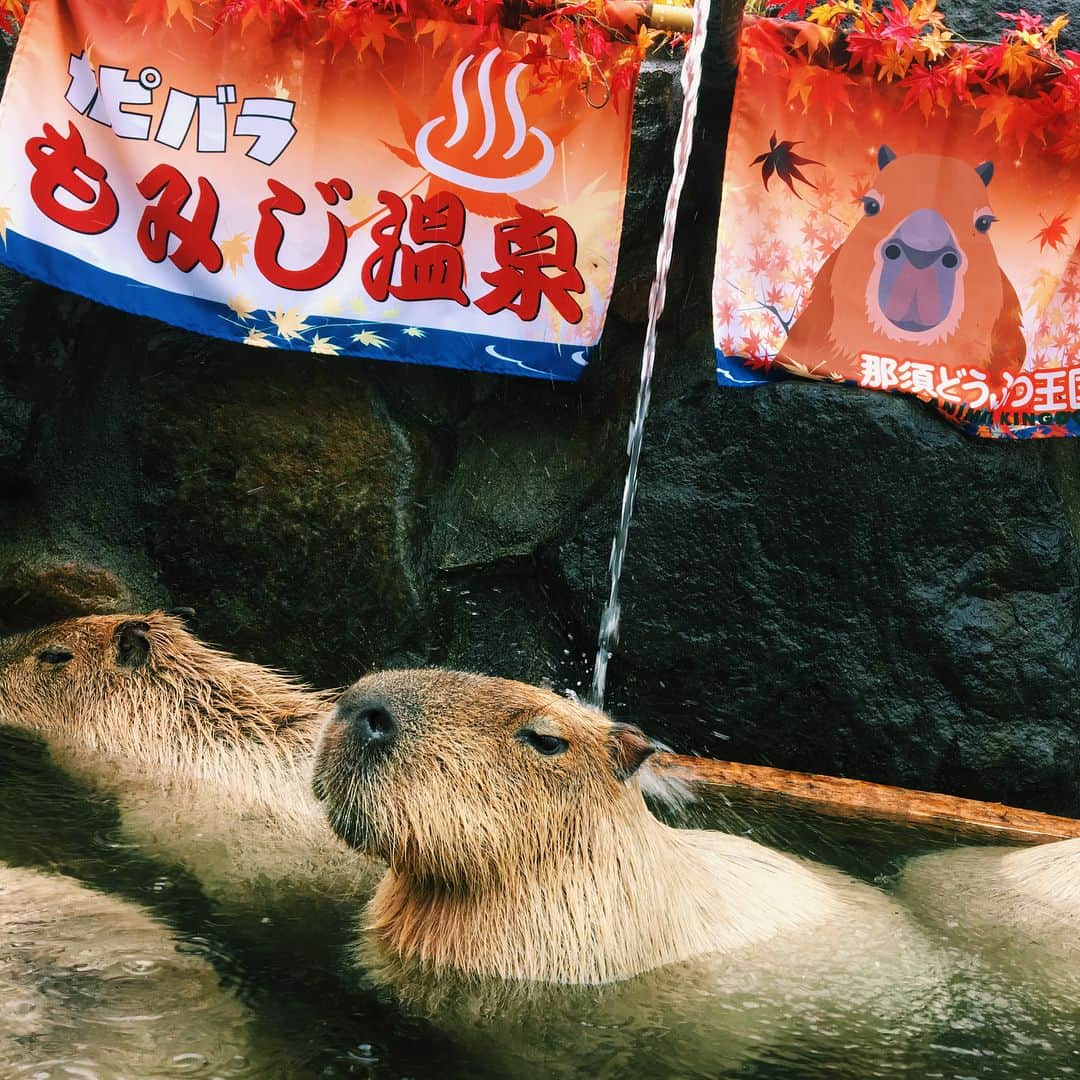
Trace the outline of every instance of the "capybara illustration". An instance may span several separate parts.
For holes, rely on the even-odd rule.
[[[305,885],[343,897],[362,880],[365,860],[332,837],[309,788],[315,736],[330,699],[274,671],[236,659],[196,639],[181,618],[160,611],[142,615],[85,616],[0,639],[0,723],[42,736],[55,762],[68,773],[117,800],[126,834],[150,854],[180,862],[214,897],[255,893],[267,899]]]
[[[777,357],[778,364],[824,378],[860,379],[863,354],[928,363],[951,370],[975,368],[986,375],[988,384],[999,387],[1003,373],[1021,371],[1026,353],[1020,304],[1014,288],[998,263],[991,237],[995,220],[988,191],[995,169],[990,161],[973,165],[955,158],[931,154],[897,154],[886,145],[877,151],[878,171],[862,199],[863,217],[820,269],[804,306]]]
[[[754,1025],[739,1008],[716,1009],[711,993],[741,1001],[759,994],[754,1021],[798,1024],[796,1000],[812,986],[817,1009],[830,999],[869,1014],[938,974],[925,941],[884,894],[841,873],[724,833],[668,827],[651,814],[642,795],[641,780],[656,747],[639,729],[545,690],[513,682],[437,669],[369,675],[344,692],[324,730],[317,754],[314,785],[335,831],[352,846],[388,862],[388,869],[366,909],[355,959],[370,979],[429,1004],[439,999],[438,978],[475,985],[498,982],[533,988],[623,986],[625,993],[605,1004],[627,1023],[666,1002],[674,1010],[709,1008],[708,1068],[737,1060]],[[581,1046],[581,1017],[545,1006],[543,1067],[550,1067],[556,1012],[575,1032],[567,1046]],[[493,1010],[507,1025],[509,1013],[501,1006]],[[657,996],[641,1002],[644,986]]]
[[[72,879],[23,868],[0,865],[0,1072],[5,1076],[151,1077],[173,1073],[181,1057],[201,1056],[209,1073],[218,1076],[248,1075],[254,1064],[247,1010],[221,983],[216,971],[191,948],[181,950],[170,931],[139,906],[89,889]]]
[[[963,947],[1007,970],[1009,974],[1072,1003],[1080,993],[1080,838],[1024,848],[968,847],[917,857],[907,865],[898,885],[898,893],[910,907]]]

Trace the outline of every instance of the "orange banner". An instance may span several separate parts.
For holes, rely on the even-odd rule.
[[[859,72],[856,45],[815,24],[761,19],[747,21],[727,153],[714,285],[714,325],[719,385],[744,386],[791,375],[919,396],[973,435],[1015,438],[1080,435],[1080,262],[1076,246],[1080,191],[1076,154],[1041,133],[1036,110],[1046,119],[1055,99],[989,85],[957,83],[956,67],[924,68],[897,65],[894,83],[885,64],[876,74]],[[1028,131],[1016,126],[1030,112]]]
[[[428,363],[557,379],[578,378],[601,334],[617,261],[629,145],[633,79],[624,81],[604,108],[592,108],[577,82],[540,81],[528,55],[531,35],[445,23],[397,21],[363,52],[273,39],[262,26],[213,28],[197,20],[150,25],[129,18],[127,0],[35,0],[20,38],[0,110],[0,147],[7,163],[0,184],[0,262],[114,306],[250,345]]]

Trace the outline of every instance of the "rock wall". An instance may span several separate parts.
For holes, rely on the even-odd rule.
[[[625,430],[636,389],[644,316],[679,104],[675,64],[651,62],[641,79],[621,265],[602,353],[578,387],[251,349],[201,338],[101,307],[0,270],[0,621],[9,630],[74,613],[185,603],[199,609],[203,634],[246,657],[299,672],[320,685],[344,684],[374,665],[445,663],[573,688],[587,686],[625,457]],[[713,386],[709,293],[730,75],[717,65],[708,74],[697,149],[688,181],[625,577],[622,641],[611,668],[611,706],[684,750],[955,792],[1065,812],[1080,811],[1080,445],[993,445],[967,440],[914,401],[796,382],[725,394]],[[952,5],[950,16],[991,22],[992,14]]]

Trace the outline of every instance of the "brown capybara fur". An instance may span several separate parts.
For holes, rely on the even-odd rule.
[[[1020,373],[1025,357],[1021,310],[1015,290],[998,263],[991,238],[994,219],[988,190],[993,174],[992,162],[975,164],[944,156],[927,154],[897,154],[883,146],[878,153],[879,169],[863,199],[865,214],[842,244],[823,265],[777,359],[781,365],[824,378],[860,379],[862,353],[949,368],[979,368],[996,387],[1005,372]]]
[[[752,964],[757,953],[779,949],[789,972],[801,969],[797,954],[819,950],[825,968],[870,963],[886,968],[885,958],[919,951],[918,936],[882,893],[833,871],[729,834],[667,827],[651,814],[643,798],[641,781],[654,745],[637,729],[546,690],[508,681],[442,670],[389,672],[365,677],[343,694],[324,730],[316,758],[315,788],[333,828],[349,844],[386,861],[389,867],[366,911],[359,958],[366,964],[379,954],[412,969],[535,983],[593,985],[620,981],[666,965],[713,956]]]
[[[141,845],[181,862],[215,893],[218,885],[326,879],[343,859],[355,879],[358,859],[331,836],[310,793],[310,771],[315,738],[330,698],[269,669],[237,659],[196,639],[181,619],[159,611],[143,615],[86,616],[0,639],[0,723],[34,733],[46,741],[59,766],[116,799],[127,831]]]
[[[989,958],[1012,974],[1073,1005],[1080,991],[1080,838],[1021,849],[985,847],[960,849],[925,855],[909,862],[898,884],[898,893],[914,911],[965,949]]]
[[[244,1074],[259,1064],[248,1032],[249,1016],[238,1000],[219,985],[220,978],[208,962],[190,948],[181,951],[169,930],[138,906],[92,890],[69,878],[0,865],[0,1074],[6,1076],[150,1077],[172,1074],[181,1055],[200,1054],[208,1071],[218,1076],[233,1076],[236,1061],[244,1062]],[[272,1070],[273,1060],[263,1060],[261,1067]]]

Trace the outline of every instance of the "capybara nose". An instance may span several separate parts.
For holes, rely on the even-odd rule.
[[[399,728],[390,708],[382,698],[369,695],[358,695],[354,697],[347,695],[340,700],[337,711],[337,719],[346,726],[347,739],[360,748],[387,748],[394,742]]]

